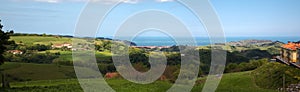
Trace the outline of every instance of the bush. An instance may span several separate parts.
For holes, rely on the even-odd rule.
[[[48,64],[52,63],[52,62],[54,59],[59,57],[59,55],[53,54],[47,53],[49,54],[35,53],[28,53],[20,55],[14,55],[10,53],[7,53],[3,56],[5,56],[5,60],[9,62],[19,62],[34,63],[44,64]]]
[[[97,65],[99,66],[98,67],[101,73],[104,75],[109,72],[116,72],[116,68],[115,68],[114,64],[109,64],[101,63]]]
[[[31,50],[44,51],[52,49],[51,48],[51,46],[49,45],[44,45],[37,44],[30,46],[26,46],[26,50]]]
[[[73,61],[68,60],[60,58],[57,58],[53,60],[52,63],[60,65],[68,65],[73,66]]]
[[[230,72],[237,72],[248,71],[256,69],[264,64],[268,62],[268,59],[261,59],[259,60],[250,60],[250,62],[246,63],[247,62],[243,62],[239,64],[233,63],[228,64],[225,69],[225,72],[229,73]]]
[[[257,85],[263,88],[270,88],[274,89],[283,87],[283,83],[285,83],[285,85],[293,84],[295,83],[299,83],[300,81],[300,73],[299,69],[283,64],[276,62],[271,62],[273,63],[269,63],[265,64],[254,71],[252,73],[254,76],[255,81]],[[282,81],[285,80],[285,82]]]
[[[171,82],[174,83],[176,80],[180,70],[180,67],[178,66],[167,66],[163,74],[164,77],[165,75],[166,79],[167,79]]]

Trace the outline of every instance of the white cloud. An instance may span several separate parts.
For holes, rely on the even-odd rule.
[[[176,0],[174,0],[155,0],[158,2],[172,2]]]
[[[139,2],[139,0],[123,0],[122,2],[126,3],[135,4]]]
[[[62,0],[36,0],[34,1],[41,2],[53,3],[57,3],[61,1]]]

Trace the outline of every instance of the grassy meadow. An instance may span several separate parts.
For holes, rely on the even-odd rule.
[[[71,92],[69,91],[76,92],[83,92],[77,80],[74,76],[69,75],[74,75],[74,71],[72,66],[62,66],[51,64],[36,64],[18,63],[14,63],[6,62],[0,69],[4,70],[5,73],[9,73],[14,78],[20,79],[20,81],[11,81],[11,89],[3,89],[4,91],[15,92]],[[276,92],[275,90],[265,89],[259,88],[255,83],[251,75],[251,71],[247,71],[249,72],[229,73],[224,75],[217,89],[217,92]],[[126,80],[117,78],[118,79],[106,79],[107,83],[115,90],[118,92],[163,92],[170,88],[173,84],[166,81],[157,81],[153,83],[144,85],[142,84],[138,84],[132,83]],[[201,91],[205,81],[205,77],[198,80],[197,84],[193,88],[192,92],[196,92]]]
[[[31,44],[44,44],[46,45],[51,43],[55,44],[68,42],[69,44],[70,42],[71,44],[72,40],[71,38],[62,38],[50,37],[34,36],[11,36],[12,37],[10,37],[12,41],[13,39],[16,43]]]

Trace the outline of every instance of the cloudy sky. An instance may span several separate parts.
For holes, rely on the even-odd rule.
[[[226,36],[299,36],[300,32],[300,0],[209,0],[215,9],[222,23]],[[0,18],[6,30],[10,29],[20,33],[46,33],[50,34],[73,35],[77,21],[88,0],[0,0]],[[187,9],[174,0],[123,0],[121,4],[113,11],[111,13],[104,24],[106,27],[105,32],[100,33],[99,36],[111,36],[113,33],[111,28],[115,27],[114,22],[122,22],[122,16],[128,15],[144,8],[154,6],[158,9],[169,11],[183,20],[193,33],[197,36],[202,36],[207,35],[201,24],[195,22],[196,17],[188,13],[188,9]],[[89,2],[100,2],[104,5],[119,1],[117,0],[92,0]],[[156,33],[148,33],[148,35],[159,35]],[[149,2],[153,3],[145,4]]]

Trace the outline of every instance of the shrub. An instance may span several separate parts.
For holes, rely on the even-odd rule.
[[[250,60],[250,62],[246,63],[247,62],[243,62],[239,64],[233,63],[228,64],[225,69],[225,72],[237,72],[248,71],[256,69],[264,64],[268,62],[268,59],[261,59],[259,60]]]
[[[275,89],[276,88],[283,87],[283,83],[285,83],[285,85],[293,84],[295,83],[299,83],[300,81],[300,73],[299,69],[283,64],[276,62],[273,62],[265,64],[254,71],[252,73],[254,76],[255,81],[257,85],[263,88],[271,88]]]

